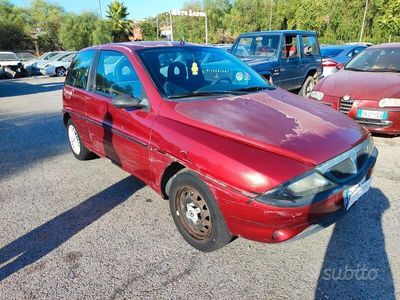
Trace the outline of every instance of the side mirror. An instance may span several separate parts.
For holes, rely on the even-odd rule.
[[[142,104],[140,99],[135,98],[129,94],[124,94],[116,96],[112,100],[112,105],[116,107],[117,108],[142,108],[146,106]]]

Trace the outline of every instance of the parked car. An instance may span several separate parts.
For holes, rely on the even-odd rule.
[[[16,54],[23,64],[34,59],[35,59],[35,57],[31,52],[27,51],[19,51],[14,53],[16,53]]]
[[[320,51],[317,36],[315,32],[308,31],[288,30],[281,31],[253,32],[240,35],[235,42],[230,52],[240,58],[265,78],[275,85],[290,91],[296,91],[300,90],[299,94],[307,97],[319,78],[322,74],[322,68]]]
[[[260,75],[234,56],[221,49],[174,42],[159,42],[112,43],[88,48],[78,52],[68,72],[63,91],[63,121],[66,126],[71,149],[76,158],[82,160],[90,158],[93,152],[101,157],[106,157],[147,184],[169,201],[172,216],[179,231],[187,242],[201,251],[213,251],[230,242],[235,235],[258,241],[276,243],[307,233],[304,229],[314,230],[327,226],[343,214],[369,189],[372,169],[378,155],[367,130],[343,114],[270,85]],[[204,67],[200,61],[210,54],[214,56],[212,68]],[[216,73],[217,68],[226,71],[229,76],[213,78],[208,72]]]
[[[324,77],[326,77],[334,73],[335,73],[354,57],[362,51],[368,47],[362,44],[351,44],[349,45],[333,45],[321,47],[321,53],[322,59],[323,73]]]
[[[23,68],[21,61],[15,53],[2,51],[1,53],[0,51],[0,78],[16,78],[14,77],[22,76]]]
[[[314,91],[310,94],[310,98],[317,100],[342,112],[368,128],[372,132],[382,133],[396,135],[400,134],[400,43],[393,43],[374,46],[367,48],[352,60],[340,71],[328,77],[323,79],[315,86]]]
[[[40,73],[44,75],[53,76],[57,76],[61,77],[66,76],[67,71],[73,59],[77,52],[73,52],[68,55],[58,60],[52,61],[50,61],[42,67],[40,69]]]
[[[230,51],[232,47],[233,44],[214,44],[213,46],[218,48],[223,49],[227,51]]]
[[[53,51],[51,52],[46,52],[41,55],[38,59],[32,59],[28,61],[25,63],[24,64],[25,69],[31,74],[34,75],[39,75],[40,73],[39,67],[38,69],[37,67],[37,63],[40,62],[47,61],[54,57],[55,56],[61,53],[61,51]]]

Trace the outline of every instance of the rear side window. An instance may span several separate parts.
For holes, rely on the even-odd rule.
[[[101,51],[97,66],[95,92],[111,97],[124,94],[129,94],[136,98],[141,99],[143,98],[142,91],[142,85],[135,71],[128,58],[122,53],[115,51]]]
[[[319,47],[316,36],[302,36],[303,50],[303,56],[320,56]]]
[[[86,50],[88,51],[79,52],[76,56],[71,66],[67,76],[65,84],[78,88],[86,89],[87,84],[88,80],[90,66],[92,62],[95,52],[95,50]]]

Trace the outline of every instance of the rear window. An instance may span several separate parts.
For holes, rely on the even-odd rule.
[[[79,52],[76,56],[71,66],[67,76],[65,84],[78,88],[86,89],[88,79],[90,66],[92,62],[94,54],[95,54],[95,50],[86,50],[88,51]]]
[[[344,51],[343,49],[337,48],[321,48],[321,54],[322,58],[330,58],[338,56],[338,55]]]

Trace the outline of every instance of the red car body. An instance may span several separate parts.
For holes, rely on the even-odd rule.
[[[97,51],[109,50],[118,51],[126,55],[136,71],[151,104],[148,110],[141,109],[130,111],[114,107],[110,99],[95,93],[88,88],[80,89],[66,84],[63,91],[63,111],[65,124],[70,118],[75,123],[84,144],[88,149],[102,157],[106,156],[123,169],[140,179],[165,198],[168,198],[168,180],[184,166],[197,174],[213,194],[227,226],[233,235],[263,242],[281,242],[296,236],[312,225],[329,225],[334,217],[343,211],[343,190],[350,185],[343,185],[339,190],[323,199],[305,205],[289,206],[276,206],[257,201],[258,196],[310,170],[368,140],[369,133],[352,120],[340,113],[332,113],[330,108],[301,98],[280,89],[264,92],[254,92],[239,96],[227,95],[194,101],[171,101],[165,99],[155,85],[144,65],[136,53],[138,49],[158,47],[193,47],[176,43],[128,43],[93,47]],[[370,162],[362,175],[369,177],[376,159],[376,152],[370,156]]]
[[[396,107],[381,107],[379,103],[383,98],[400,99],[400,74],[398,70],[400,67],[400,55],[394,60],[398,61],[395,72],[380,72],[375,68],[372,72],[364,71],[357,71],[342,69],[338,72],[328,77],[322,79],[314,88],[314,92],[322,92],[324,96],[320,102],[348,115],[359,123],[368,128],[371,132],[392,135],[400,135],[400,104]],[[400,44],[397,43],[373,46],[365,50],[367,55],[370,51],[395,49],[400,51]],[[360,114],[361,110],[375,113],[365,117]]]

